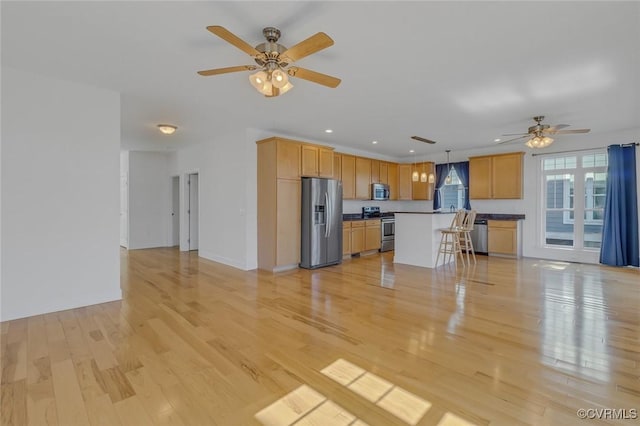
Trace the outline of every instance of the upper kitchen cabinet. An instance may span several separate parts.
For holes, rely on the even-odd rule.
[[[398,195],[397,199],[402,200],[412,200],[412,182],[411,178],[412,168],[412,164],[398,164]]]
[[[398,164],[394,163],[387,163],[387,184],[389,185],[390,195],[389,200],[397,200],[399,195],[398,190],[399,192],[398,179]]]
[[[523,152],[515,152],[488,156],[470,157],[469,162],[469,194],[471,199],[521,199],[522,195]]]
[[[434,173],[434,164],[431,162],[416,163],[412,168],[412,176],[414,171],[418,173],[418,181],[412,181],[412,190],[411,199],[416,200],[433,200],[433,193],[434,183],[428,183],[428,176]]]
[[[301,161],[301,148],[302,144],[298,142],[280,138],[270,138],[260,142],[269,143],[275,143],[276,149],[276,156],[277,178],[290,179],[299,179],[301,171],[300,169]]]
[[[372,181],[372,183],[376,183],[389,184],[388,177],[389,162],[380,161],[379,164],[379,181],[377,182]],[[372,173],[372,179],[373,177],[373,171]]]
[[[333,178],[338,180],[342,180],[342,155],[340,154],[334,153],[333,156]]]
[[[356,199],[356,157],[351,155],[341,154],[341,175],[343,186],[343,199]]]
[[[362,200],[367,200],[371,199],[370,189],[371,191],[371,168],[372,160],[368,158],[356,157],[355,160],[355,199]]]
[[[303,176],[332,178],[334,174],[333,170],[334,164],[333,153],[332,149],[308,145],[302,145],[301,150],[301,175]]]
[[[381,175],[380,168],[382,162],[381,161],[372,159],[371,162],[371,169],[370,182],[371,184],[376,183],[383,183],[381,179]]]

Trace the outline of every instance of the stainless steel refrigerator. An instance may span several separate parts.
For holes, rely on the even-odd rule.
[[[303,177],[302,182],[301,231],[301,258],[300,267],[310,269],[341,263],[342,257],[342,181],[331,179]]]

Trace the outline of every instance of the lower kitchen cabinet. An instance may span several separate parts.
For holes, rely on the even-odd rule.
[[[380,248],[381,244],[381,222],[378,218],[378,220],[366,220],[365,227],[365,251],[370,250],[376,250]]]
[[[343,238],[343,256],[351,253],[351,234],[352,230],[351,223],[353,222],[348,221],[344,221],[343,224],[342,236]]]
[[[381,221],[378,219],[369,220],[343,221],[343,255],[354,254],[366,251],[377,250],[381,247]]]
[[[364,221],[352,221],[351,236],[351,253],[359,253],[365,250],[365,225]]]
[[[488,220],[488,250],[489,254],[494,254],[518,257],[521,255],[521,247],[519,235],[519,221],[495,220]]]

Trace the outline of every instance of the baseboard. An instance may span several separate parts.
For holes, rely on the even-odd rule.
[[[209,260],[227,265],[244,271],[249,270],[244,263],[235,259],[228,258],[223,256],[220,256],[210,252],[202,250],[198,251],[199,256]]]

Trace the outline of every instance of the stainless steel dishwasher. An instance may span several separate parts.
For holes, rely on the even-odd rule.
[[[473,246],[475,253],[484,254],[488,254],[488,234],[487,219],[476,219],[474,223],[474,227],[470,234]]]

